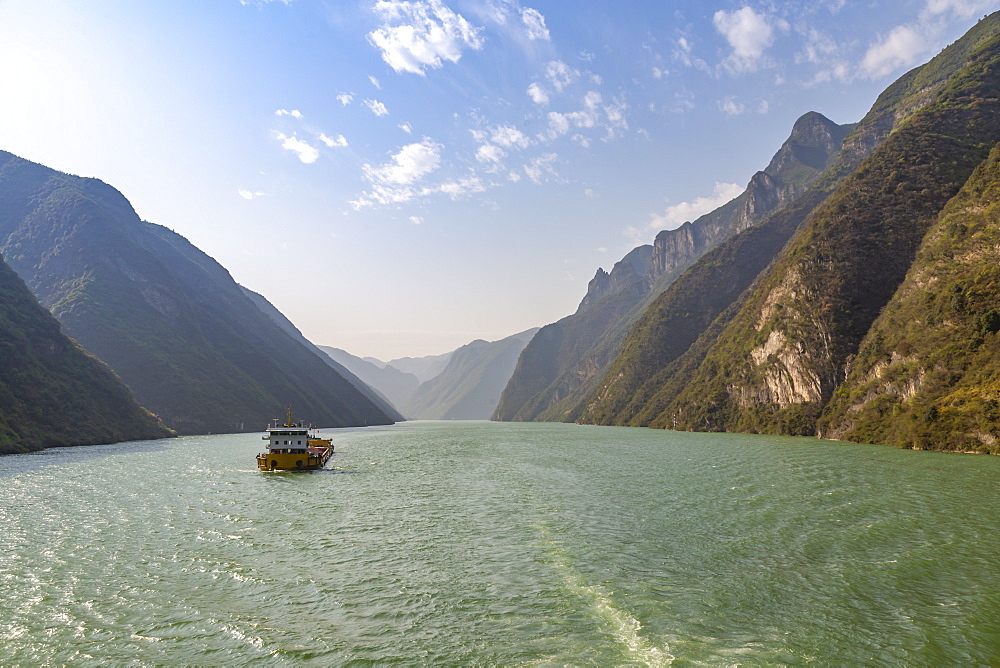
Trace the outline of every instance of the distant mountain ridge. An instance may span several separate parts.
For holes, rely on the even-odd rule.
[[[246,295],[222,266],[169,229],[140,220],[122,193],[99,181],[64,174],[0,151],[0,250],[42,303],[59,319],[65,331],[116,371],[141,404],[160,415],[166,424],[181,433],[256,430],[291,403],[300,419],[328,427],[392,423],[392,419],[315,354],[286,333]]]
[[[492,418],[498,420],[572,420],[578,415],[580,402],[590,394],[618,352],[630,326],[639,318],[646,306],[701,256],[732,236],[764,220],[772,212],[790,203],[810,186],[839,154],[843,140],[854,125],[841,126],[811,111],[796,121],[790,134],[763,171],[755,173],[742,194],[712,212],[672,230],[660,231],[651,245],[637,247],[616,264],[610,273],[599,268],[575,314],[542,328],[526,348]]]
[[[39,304],[21,278],[0,258],[0,381],[0,454],[27,452],[53,447],[100,444],[131,440],[164,438],[173,434],[152,415],[138,405],[127,388],[109,368],[63,334],[57,320]]]
[[[321,346],[317,346],[305,338],[295,325],[289,320],[263,296],[243,286],[240,286],[244,293],[287,334],[304,346],[315,353],[322,362],[330,366],[342,377],[346,380],[360,393],[394,421],[400,421],[405,420],[389,399],[376,390],[369,384],[335,359],[330,357]]]
[[[401,409],[405,416],[420,419],[488,419],[496,408],[501,393],[510,378],[521,351],[538,329],[530,329],[494,342],[476,340],[457,349],[450,354],[447,365],[441,373],[421,384],[410,400]]]
[[[384,363],[380,366],[371,358],[359,358],[341,349],[330,346],[321,345],[317,347],[335,363],[342,366],[385,397],[394,406],[394,411],[398,412],[398,407],[406,404],[420,385],[420,381],[415,374],[402,372],[390,364]],[[400,419],[404,419],[401,414]]]

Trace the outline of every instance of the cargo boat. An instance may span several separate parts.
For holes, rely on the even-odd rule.
[[[321,469],[328,461],[335,450],[331,439],[320,438],[316,429],[302,423],[295,423],[292,418],[292,411],[289,407],[285,424],[279,425],[279,419],[274,419],[272,424],[266,428],[263,440],[267,442],[267,451],[257,455],[258,468],[262,471],[303,471]]]

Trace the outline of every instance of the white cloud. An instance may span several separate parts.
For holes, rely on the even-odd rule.
[[[381,85],[379,81],[375,76],[371,75],[370,74],[368,78],[370,82],[370,83],[377,89],[381,90]]]
[[[299,139],[295,135],[289,136],[280,133],[276,133],[276,137],[281,143],[282,148],[295,152],[301,162],[308,164],[315,163],[319,156],[319,150],[303,140]]]
[[[408,218],[409,222],[410,222],[416,225],[422,224],[424,221],[423,217],[417,216],[411,216]]]
[[[345,92],[337,95],[336,99],[344,106],[348,105],[352,102],[353,98],[353,94]]]
[[[526,175],[536,184],[540,184],[544,175],[558,176],[552,164],[559,156],[554,153],[548,153],[534,159],[527,165],[523,168]]]
[[[283,109],[279,109],[275,111],[275,116],[290,116],[297,119],[302,120],[303,116],[300,111],[296,109],[290,110]]]
[[[507,148],[515,147],[523,149],[530,145],[531,141],[525,134],[515,127],[511,126],[498,126],[492,132],[491,139],[494,143]]]
[[[567,114],[564,114],[556,112],[549,112],[548,116],[550,132],[550,137],[560,136],[566,134],[570,128],[570,121]]]
[[[238,192],[239,196],[247,200],[251,200],[265,195],[265,193],[259,192],[255,192],[243,189],[239,189]]]
[[[484,42],[480,34],[481,28],[474,26],[463,17],[445,6],[441,0],[379,0],[374,8],[386,23],[368,35],[369,41],[381,51],[383,60],[398,73],[407,72],[424,75],[427,68],[441,68],[443,61],[458,62],[464,48],[481,49]]]
[[[532,101],[537,104],[544,105],[548,104],[549,100],[549,96],[546,90],[541,87],[538,83],[533,83],[528,86],[527,92]]]
[[[908,26],[897,26],[888,35],[868,49],[860,65],[862,75],[870,79],[880,78],[913,63],[919,55],[926,49],[926,39],[915,28]]]
[[[927,0],[925,13],[935,15],[952,12],[961,18],[967,19],[981,12],[985,13],[996,10],[995,0]]]
[[[479,162],[486,163],[499,163],[507,154],[498,146],[491,144],[484,144],[479,147],[476,153],[476,158]]]
[[[723,35],[733,51],[723,64],[733,73],[756,71],[763,63],[763,52],[772,45],[775,37],[773,27],[765,15],[756,13],[753,8],[747,6],[732,12],[720,10],[713,15],[713,24],[717,31]]]
[[[408,123],[399,123],[398,127],[402,130],[407,134],[412,134],[412,126]]]
[[[325,134],[321,133],[318,138],[327,146],[331,148],[348,146],[348,143],[344,135],[340,134],[335,138],[331,138]]]
[[[377,116],[382,117],[388,115],[389,113],[386,107],[382,102],[372,99],[365,99],[364,104]]]
[[[399,185],[409,185],[419,180],[440,166],[440,156],[443,146],[425,138],[422,142],[405,145],[393,156],[389,162],[379,167],[373,167],[367,164],[363,165],[363,171],[366,178],[374,184]]]
[[[431,192],[439,192],[448,195],[451,199],[456,200],[464,196],[485,191],[486,187],[478,177],[470,176],[453,181],[445,182],[427,192],[420,194],[428,194]]]
[[[719,107],[727,116],[735,116],[743,114],[746,109],[745,105],[737,101],[732,97],[730,96],[719,102]]]
[[[737,184],[716,182],[711,196],[698,197],[689,202],[682,202],[676,205],[668,206],[663,214],[651,214],[649,228],[654,230],[673,229],[688,221],[692,221],[728,202],[742,193],[744,189]]]
[[[521,19],[527,30],[527,35],[530,40],[550,40],[550,34],[546,26],[544,16],[536,10],[531,8],[523,8],[521,11]]]
[[[546,77],[557,91],[560,92],[567,86],[575,81],[579,77],[580,72],[570,67],[561,61],[550,61],[546,67]]]

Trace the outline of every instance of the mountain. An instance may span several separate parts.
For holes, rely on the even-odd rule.
[[[424,383],[440,374],[446,367],[454,351],[442,354],[419,357],[410,357],[398,358],[391,360],[385,364],[403,372],[413,374],[420,383]]]
[[[999,143],[945,208],[927,234],[902,285],[877,318],[847,366],[847,378],[834,393],[819,422],[820,436],[862,442],[875,442],[910,448],[934,449],[946,444],[949,449],[1000,453],[1000,299],[1000,147]]]
[[[715,210],[676,229],[659,232],[651,246],[639,246],[614,265],[610,274],[599,268],[576,312],[553,324],[545,326],[527,346],[492,418],[499,420],[572,420],[577,416],[581,402],[589,396],[618,353],[626,334],[648,305],[686,269],[706,253],[733,236],[765,220],[773,212],[796,200],[838,158],[844,138],[854,126],[841,126],[812,111],[796,121],[789,136],[764,170],[754,174],[743,194]]]
[[[452,353],[444,370],[433,378],[421,384],[409,402],[401,408],[405,416],[421,419],[488,419],[496,407],[501,393],[510,378],[520,354],[537,329],[531,329],[495,342],[477,340],[459,348]]]
[[[128,389],[110,369],[62,333],[58,321],[40,305],[21,278],[0,258],[0,369],[0,454],[27,452],[52,447],[113,443],[119,441],[162,438],[173,435],[155,417],[137,404]]]
[[[821,412],[823,434],[875,437],[877,420],[852,422],[854,413],[872,409],[862,397],[879,393],[868,386],[887,365],[877,333],[868,333],[914,264],[916,251],[946,205],[1000,139],[1000,14],[994,13],[926,65],[907,73],[881,95],[870,113],[846,139],[843,157],[793,205],[706,255],[652,305],[628,335],[619,357],[584,406],[580,421],[693,429],[802,434],[815,433]],[[819,203],[800,226],[784,219],[807,198]],[[781,230],[791,234],[788,246],[776,241],[770,258],[758,240]],[[874,361],[866,377],[854,361],[861,358]],[[878,147],[855,167],[861,147]],[[978,312],[982,332],[991,316]],[[954,339],[953,345],[969,346],[969,341]],[[852,384],[840,386],[854,372]],[[863,340],[875,342],[860,350]]]
[[[291,404],[300,418],[327,427],[392,423],[391,419],[310,350],[293,339],[252,302],[222,266],[169,229],[140,220],[123,194],[98,180],[67,175],[0,151],[0,250],[41,303],[57,317],[65,332],[106,363],[123,379],[141,405],[160,415],[166,425],[181,433],[236,431],[258,428]]]
[[[420,380],[413,373],[406,373],[389,364],[383,363],[381,367],[375,363],[374,358],[359,358],[339,348],[320,345],[319,349],[336,363],[342,366],[365,383],[383,395],[396,407],[405,405],[413,395],[420,384]]]
[[[240,286],[246,296],[266,315],[273,321],[287,334],[302,345],[316,354],[321,361],[331,367],[360,393],[393,421],[400,421],[405,420],[390,400],[351,371],[304,337],[298,328],[263,296],[243,286]]]

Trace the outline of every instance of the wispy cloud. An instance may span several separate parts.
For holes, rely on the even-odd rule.
[[[323,133],[320,133],[319,138],[328,148],[343,147],[349,146],[345,136],[341,134],[335,138],[332,138]]]
[[[559,92],[579,78],[580,72],[561,61],[550,61],[546,67],[546,77],[555,89]]]
[[[289,136],[282,133],[276,133],[276,137],[281,143],[282,148],[294,152],[303,163],[308,164],[315,163],[319,156],[319,150],[305,141],[298,138],[294,135]]]
[[[252,200],[261,197],[266,194],[262,192],[257,192],[244,189],[239,189],[237,192],[240,197],[246,200]]]
[[[300,111],[296,109],[290,110],[283,109],[279,109],[275,111],[275,116],[290,116],[297,119],[302,120],[303,116]]]
[[[353,93],[344,92],[337,95],[336,98],[343,106],[349,105],[353,100]]]
[[[374,9],[386,23],[368,35],[369,41],[380,50],[384,61],[398,73],[407,72],[425,76],[427,68],[441,68],[444,61],[457,62],[466,48],[481,49],[484,43],[480,28],[473,25],[462,16],[451,10],[440,0],[380,0],[375,5]]]
[[[668,206],[663,214],[651,214],[646,234],[651,230],[673,229],[688,221],[692,221],[728,202],[742,193],[744,188],[736,184],[716,182],[711,195],[699,197],[687,202],[681,202],[675,205]]]
[[[479,162],[486,163],[499,163],[507,155],[500,147],[493,144],[483,144],[476,150],[476,158]]]
[[[559,177],[552,164],[558,159],[557,153],[547,153],[533,159],[523,168],[525,173],[533,183],[540,184],[546,175],[554,177]]]
[[[520,13],[522,21],[526,29],[529,40],[550,40],[550,33],[546,26],[544,16],[537,10],[530,8],[523,8]]]
[[[372,99],[366,99],[363,103],[377,116],[382,117],[388,115],[389,113],[386,107],[382,102]]]
[[[405,122],[403,123],[398,124],[398,127],[407,134],[412,134],[412,126],[408,123]]]
[[[745,105],[736,101],[734,97],[729,96],[719,102],[719,107],[727,116],[735,116],[743,114],[746,109]]]
[[[376,89],[381,90],[382,87],[380,82],[375,76],[371,75],[370,74],[368,78],[370,82]]]
[[[547,135],[548,140],[555,139],[566,134],[572,129],[588,129],[598,127],[604,128],[607,134],[604,139],[614,138],[620,131],[629,128],[625,113],[627,106],[622,100],[614,100],[610,103],[605,103],[600,93],[596,91],[588,91],[583,97],[581,110],[569,112],[549,112],[547,116],[549,129]],[[576,142],[589,147],[589,142],[581,135],[573,137]]]
[[[371,188],[349,203],[355,210],[382,205],[395,205],[434,195],[445,195],[452,199],[456,199],[485,191],[488,186],[481,178],[473,174],[429,184],[421,185],[424,179],[440,167],[443,146],[425,137],[423,141],[404,146],[385,163],[379,166],[363,165],[362,171]]]

